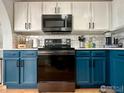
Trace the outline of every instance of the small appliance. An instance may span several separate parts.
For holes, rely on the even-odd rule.
[[[42,15],[42,23],[43,31],[46,32],[71,32],[72,30],[72,15],[55,15],[51,14],[53,15]]]
[[[106,31],[108,32],[105,32],[105,47],[107,48],[111,48],[112,46],[112,33],[110,31]]]
[[[106,45],[112,45],[112,35],[110,31],[106,32],[105,33]]]

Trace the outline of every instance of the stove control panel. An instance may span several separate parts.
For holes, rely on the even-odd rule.
[[[71,47],[71,39],[45,39],[44,45],[46,46],[44,47],[53,48],[51,47],[56,48],[62,48],[60,47],[65,48],[63,47],[67,48]]]

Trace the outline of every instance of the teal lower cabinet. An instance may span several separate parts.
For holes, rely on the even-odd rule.
[[[106,58],[102,57],[93,57],[92,60],[92,66],[93,64],[92,71],[92,81],[93,83],[98,85],[103,84],[107,81],[105,81],[106,73],[105,74],[106,70]]]
[[[8,59],[4,59],[4,72],[5,70],[4,75],[4,81],[6,85],[12,85],[12,86],[20,84],[19,83],[19,58],[6,58]]]
[[[20,72],[21,76],[20,75],[21,79],[20,77],[20,82],[23,86],[27,87],[25,86],[31,87],[36,86],[37,82],[37,73],[36,68],[37,70],[37,63],[36,65],[37,59],[35,58],[22,58],[20,59],[22,64],[20,68]]]
[[[116,91],[116,93],[124,93],[124,51],[120,51],[116,50],[118,51],[110,51],[110,84]]]
[[[76,51],[76,83],[77,87],[98,87],[102,85],[106,84],[106,58],[104,55],[103,57],[103,53],[105,53],[105,51],[91,51],[80,50]],[[86,55],[86,53],[90,53],[89,54],[89,55],[87,54],[87,56],[83,56],[84,54]],[[101,55],[98,55],[99,54],[101,54],[102,52],[102,57]],[[81,54],[82,52],[83,54],[83,55]],[[97,56],[96,56],[96,52],[97,54]],[[93,56],[94,54],[95,56]]]
[[[29,50],[22,51],[10,50],[12,51],[8,50],[5,50],[4,53],[4,84],[7,85],[8,88],[36,88],[37,86],[37,58],[36,51],[30,50],[33,54],[30,54]],[[31,56],[30,57],[21,57],[21,55],[20,57],[21,53],[27,53],[27,56],[29,55]],[[15,55],[19,55],[19,56],[15,56]],[[32,58],[31,55],[33,55],[33,56]],[[34,55],[35,53],[35,57]]]
[[[77,83],[77,85],[81,85],[84,84],[85,85],[90,83],[90,66],[89,68],[90,62],[90,58],[88,58],[84,57],[86,58],[78,57],[76,59],[76,73],[77,79],[76,77],[77,81],[76,79]]]

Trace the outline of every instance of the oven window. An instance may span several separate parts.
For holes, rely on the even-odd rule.
[[[48,27],[53,28],[54,27],[55,28],[60,27],[64,27],[65,25],[65,24],[64,20],[46,20],[45,23],[45,27]]]
[[[43,55],[39,57],[38,60],[38,81],[66,81],[64,80],[70,81],[74,81],[75,75],[75,57],[71,55],[64,55],[66,56],[62,55],[48,55],[50,56],[46,55]]]

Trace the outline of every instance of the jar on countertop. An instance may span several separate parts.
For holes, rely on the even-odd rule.
[[[95,45],[97,44],[93,43],[92,38],[93,37],[89,38],[90,39],[86,41],[85,44],[85,48],[95,48],[97,46]]]

